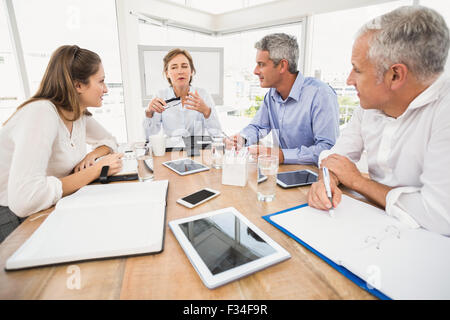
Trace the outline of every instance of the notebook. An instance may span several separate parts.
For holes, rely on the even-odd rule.
[[[122,167],[121,171],[111,176],[108,176],[107,181],[110,182],[129,181],[138,180],[137,166],[138,166],[137,160],[132,158],[123,158],[122,161]],[[98,178],[94,180],[89,184],[94,184],[99,183],[101,182],[100,178]],[[150,164],[151,170],[153,166],[152,164],[152,160],[150,160]],[[147,162],[149,160],[144,160]]]
[[[55,209],[31,236],[6,262],[5,270],[12,270],[70,262],[124,256],[158,253],[163,250],[165,223],[166,197],[168,186],[168,180],[159,181],[85,186],[75,193],[60,200],[56,205]]]
[[[328,212],[311,208],[307,204],[262,217],[304,245],[360,286],[377,296],[384,299],[450,299],[450,238],[430,232],[424,229],[411,229],[394,218],[389,216],[382,210],[347,196],[343,195],[341,204],[335,209],[335,217],[330,217]]]

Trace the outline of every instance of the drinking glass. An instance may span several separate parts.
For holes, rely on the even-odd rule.
[[[211,145],[212,151],[211,149],[212,159],[212,167],[218,169],[222,168],[223,161],[224,155],[225,145],[222,137],[213,137],[212,146]]]
[[[279,161],[278,157],[271,155],[262,155],[258,157],[258,169],[261,174],[268,178],[263,181],[257,183],[257,199],[260,201],[264,201],[269,202],[273,200],[275,196],[276,188],[276,184]]]
[[[143,182],[149,180],[153,180],[154,176],[153,167],[153,163],[151,145],[147,143],[143,142],[139,142],[134,144],[134,149],[137,162],[137,168],[139,181]]]

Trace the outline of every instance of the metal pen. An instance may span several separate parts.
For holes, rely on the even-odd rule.
[[[166,104],[167,104],[174,101],[179,101],[182,99],[179,97],[175,97],[170,99],[165,100]],[[169,105],[164,108],[167,109],[172,107],[178,104],[173,104],[175,105]]]
[[[326,190],[327,196],[330,201],[331,205],[331,208],[328,210],[331,217],[335,216],[334,215],[334,209],[332,196],[330,184],[330,180],[329,171],[327,167],[322,167],[323,175],[323,179]]]

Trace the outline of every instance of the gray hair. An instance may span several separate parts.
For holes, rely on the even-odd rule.
[[[268,51],[269,53],[270,61],[271,59],[276,67],[282,59],[288,60],[289,70],[290,73],[297,73],[297,63],[299,56],[299,49],[296,37],[283,33],[274,33],[264,37],[259,41],[255,44],[255,48],[262,51]]]
[[[444,70],[449,48],[449,30],[442,16],[434,10],[421,6],[404,6],[378,17],[367,23],[358,31],[357,38],[369,32],[373,32],[369,42],[368,58],[375,64],[380,81],[390,66],[396,63],[404,63],[420,82],[425,83],[433,79]]]

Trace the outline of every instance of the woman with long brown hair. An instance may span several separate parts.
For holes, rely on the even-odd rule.
[[[156,97],[151,100],[146,110],[146,116],[144,120],[144,128],[147,137],[156,134],[160,131],[162,126],[165,133],[169,136],[185,136],[204,135],[205,130],[211,135],[222,135],[221,126],[216,113],[214,102],[210,94],[205,90],[191,85],[192,80],[195,73],[195,69],[192,57],[187,50],[177,48],[169,51],[163,59],[164,67],[164,74],[169,83],[170,87],[158,92]],[[167,104],[166,102],[177,98],[181,100],[178,104],[175,100],[172,104]]]
[[[105,76],[100,58],[96,53],[74,46],[61,46],[53,53],[38,90],[34,96],[19,106],[16,111],[3,125],[0,130],[0,205],[0,242],[22,222],[29,215],[52,206],[62,197],[71,194],[99,177],[102,167],[109,166],[108,176],[120,172],[122,165],[121,154],[113,153],[117,148],[116,140],[87,112],[87,107],[101,107],[103,95],[108,91],[104,81]],[[86,143],[92,145],[94,151],[87,153]]]

